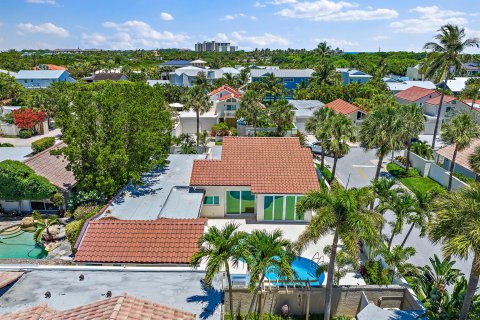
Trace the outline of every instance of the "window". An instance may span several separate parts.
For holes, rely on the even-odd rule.
[[[292,82],[295,80],[292,78],[283,78],[283,82]]]
[[[282,196],[275,196],[274,203],[274,220],[283,220],[283,203],[284,197]]]
[[[296,212],[296,215],[295,220],[299,221],[303,221],[304,219],[304,212]],[[298,204],[298,200],[299,202],[302,197],[303,199],[303,196],[297,196],[296,201]]]
[[[239,214],[240,212],[240,200],[241,192],[239,191],[227,191],[226,198],[226,213],[229,214]]]
[[[294,220],[295,208],[295,196],[288,196],[286,197],[285,212],[285,220]]]
[[[255,196],[249,191],[227,191],[226,198],[226,214],[238,214],[251,213],[255,213]]]
[[[205,196],[204,201],[204,205],[219,205],[219,196]]]
[[[287,195],[289,196],[264,196],[264,220],[267,221],[277,220],[286,221],[304,221],[304,212],[296,212],[296,205],[303,196]]]
[[[249,191],[241,191],[241,213],[255,213],[255,196]]]
[[[234,105],[226,105],[226,110],[229,111],[234,111],[236,110],[236,106]]]
[[[264,199],[264,220],[272,220],[273,218],[273,196],[265,196]]]

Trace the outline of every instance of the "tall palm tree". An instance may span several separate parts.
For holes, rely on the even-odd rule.
[[[452,157],[449,170],[450,172],[448,186],[448,191],[451,191],[452,185],[453,174],[455,163],[456,158],[458,151],[462,151],[469,146],[474,138],[478,138],[480,135],[480,128],[475,122],[468,114],[464,113],[465,114],[460,114],[452,118],[449,122],[442,125],[442,132],[441,136],[442,140],[449,144],[455,144],[455,148]]]
[[[324,166],[325,152],[330,136],[328,129],[328,119],[334,116],[335,112],[328,108],[322,108],[315,111],[312,117],[307,120],[305,126],[307,132],[314,134],[321,147],[321,170]]]
[[[420,228],[420,236],[424,236],[425,229],[429,220],[431,216],[431,204],[435,196],[432,192],[422,193],[424,192],[415,192],[415,210],[408,215],[405,221],[410,224],[410,227],[402,242],[400,246],[404,247],[411,233],[415,227]]]
[[[273,98],[273,101],[276,101],[278,97],[283,95],[286,92],[285,87],[281,81],[272,73],[271,72],[266,75],[262,80],[263,85],[264,83],[266,94],[270,95],[271,98]]]
[[[292,107],[286,99],[280,99],[282,100],[275,101],[269,109],[270,113],[270,117],[273,122],[277,128],[277,132],[280,136],[284,132],[284,128],[292,124],[294,116],[294,112],[292,109]]]
[[[347,154],[351,150],[347,142],[355,142],[357,134],[356,127],[352,120],[346,116],[342,114],[337,114],[328,120],[329,124],[329,128],[330,138],[328,145],[328,149],[333,156],[333,162],[331,182],[333,182],[335,177],[336,169],[338,158]]]
[[[425,159],[429,160],[433,159],[433,150],[429,144],[427,142],[423,141],[417,141],[411,144],[411,152],[413,152],[419,156]]]
[[[247,68],[241,70],[239,75],[237,76],[238,84],[238,88],[242,87],[243,86],[248,84],[249,80],[249,69]]]
[[[461,97],[464,99],[470,99],[472,100],[471,105],[471,110],[473,110],[476,103],[479,97],[480,91],[480,79],[476,78],[472,78],[468,80],[467,80],[464,88],[461,93]]]
[[[434,244],[441,243],[442,252],[446,257],[455,256],[461,259],[466,259],[473,257],[469,280],[467,289],[459,317],[460,320],[466,320],[474,294],[478,285],[480,274],[480,234],[479,230],[480,212],[480,184],[475,184],[469,188],[465,188],[442,197],[437,198],[434,204],[434,216],[427,228],[427,233],[430,239]]]
[[[321,57],[325,57],[330,56],[332,52],[332,48],[328,45],[326,41],[325,41],[318,43],[316,50]]]
[[[397,245],[392,248],[388,248],[388,247],[384,242],[378,253],[381,254],[385,262],[388,266],[387,268],[390,279],[393,283],[394,278],[400,276],[405,276],[405,275],[419,272],[416,266],[412,264],[407,262],[411,257],[415,255],[416,251],[414,247],[404,247]]]
[[[456,25],[448,24],[441,27],[438,31],[439,33],[433,38],[438,42],[429,42],[424,45],[424,49],[430,50],[427,60],[423,68],[424,73],[427,78],[434,78],[438,82],[443,81],[443,88],[439,104],[431,148],[435,148],[435,144],[440,120],[445,91],[450,76],[461,70],[462,66],[461,53],[467,48],[476,46],[478,49],[480,40],[476,38],[471,38],[465,39],[465,29]]]
[[[402,119],[402,124],[401,128],[407,147],[407,163],[406,170],[408,171],[410,164],[410,153],[412,142],[411,143],[412,138],[416,138],[424,129],[425,120],[424,118],[424,114],[420,106],[418,106],[415,104],[408,105],[404,105],[400,110],[399,115]]]
[[[378,199],[378,204],[376,210],[383,216],[388,209],[388,205],[393,202],[393,198],[403,192],[404,189],[400,188],[395,188],[397,182],[393,179],[388,179],[383,177],[379,179],[372,182],[372,186],[376,199]],[[383,230],[384,223],[382,223],[379,228],[379,234],[381,238]]]
[[[469,155],[469,162],[470,166],[475,173],[479,174],[480,172],[480,146],[477,146],[474,150],[472,154]]]
[[[260,113],[263,108],[262,102],[264,93],[260,91],[252,90],[247,90],[243,96],[240,109],[244,109],[239,113],[245,112],[252,120],[252,124],[254,128],[254,136],[256,136],[257,130],[258,117]]]
[[[32,217],[35,221],[34,225],[36,229],[34,233],[34,240],[37,242],[41,242],[43,233],[45,231],[49,239],[52,239],[52,236],[49,230],[51,226],[60,224],[60,222],[57,217],[58,216],[52,215],[47,218],[49,219],[43,219],[42,215],[37,211],[33,211],[32,213]]]
[[[198,73],[194,80],[194,86],[197,86],[201,88],[205,92],[209,92],[210,86],[209,81],[205,72],[202,71]]]
[[[211,107],[210,103],[209,98],[205,90],[200,86],[195,86],[187,90],[182,97],[182,101],[187,109],[192,110],[196,113],[196,141],[197,147],[199,144],[200,122],[200,115],[204,113],[209,111]]]
[[[272,232],[268,232],[265,230],[254,230],[245,240],[241,247],[243,259],[247,262],[248,268],[250,275],[250,281],[249,286],[253,294],[247,315],[246,320],[250,319],[256,299],[258,293],[265,278],[267,271],[273,270],[288,281],[292,280],[294,275],[291,267],[291,263],[295,257],[292,245],[290,241],[283,238],[283,234],[281,230],[277,229]]]
[[[230,221],[220,229],[214,226],[210,227],[206,233],[198,240],[200,250],[191,257],[191,265],[196,268],[202,261],[206,261],[206,272],[204,282],[207,287],[211,287],[214,277],[224,268],[228,280],[230,304],[230,313],[233,320],[234,317],[233,304],[232,283],[229,263],[232,262],[235,266],[238,262],[240,252],[238,247],[243,239],[246,237],[246,233],[238,231],[239,225]]]
[[[339,75],[336,71],[336,69],[332,62],[328,60],[323,60],[315,67],[315,71],[312,75],[312,77],[309,81],[309,83],[319,84],[317,85],[325,84],[332,85],[340,83]]]
[[[408,193],[401,193],[393,197],[391,202],[386,204],[386,207],[393,212],[395,216],[395,220],[392,222],[390,224],[392,228],[391,235],[388,242],[388,247],[389,251],[393,242],[394,237],[402,232],[405,223],[407,219],[412,213],[416,211],[416,203],[415,198]]]
[[[403,123],[399,113],[399,108],[387,103],[379,106],[370,112],[368,114],[362,124],[360,129],[359,136],[362,148],[371,149],[377,148],[378,163],[374,180],[378,179],[384,157],[390,152],[404,148],[404,142],[402,132]]]
[[[358,257],[358,243],[361,239],[367,243],[378,243],[378,238],[377,227],[382,221],[382,217],[376,212],[367,209],[368,205],[374,198],[372,189],[368,188],[356,188],[348,189],[336,188],[330,192],[324,191],[312,191],[308,193],[301,199],[297,205],[297,211],[303,212],[309,210],[314,210],[316,213],[304,231],[299,237],[297,243],[297,247],[299,251],[303,250],[308,244],[317,242],[319,239],[332,232],[334,234],[329,261],[327,276],[324,318],[325,320],[330,319],[333,288],[334,276],[334,270],[339,239],[342,240],[344,250],[353,257]]]

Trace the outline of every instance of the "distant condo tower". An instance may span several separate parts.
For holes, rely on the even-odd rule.
[[[204,41],[203,43],[199,42],[195,44],[195,51],[198,52],[234,52],[239,49],[238,48],[237,46],[233,46],[229,43],[224,43],[212,41]]]

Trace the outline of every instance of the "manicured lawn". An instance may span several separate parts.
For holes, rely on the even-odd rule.
[[[444,189],[441,185],[432,179],[428,177],[413,177],[409,178],[399,178],[399,181],[412,191],[415,192],[426,193],[432,190],[440,188]]]

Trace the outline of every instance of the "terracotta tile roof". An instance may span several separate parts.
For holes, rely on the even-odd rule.
[[[206,219],[170,219],[148,220],[124,220],[103,219],[95,221],[90,221],[78,248],[75,258],[75,262],[112,263],[165,264],[188,264],[192,255],[198,250],[198,239],[203,235]]]
[[[40,65],[33,68],[33,70],[66,70],[66,68],[62,66],[59,66],[51,64],[46,64],[44,65]]]
[[[431,105],[439,105],[441,97],[441,95],[440,95],[426,101],[425,103],[427,103]],[[446,95],[444,95],[444,98],[443,103],[448,103],[457,100],[457,98],[452,96]]]
[[[253,193],[262,194],[303,194],[310,190],[319,188],[318,180],[314,166],[311,151],[307,148],[301,148],[298,138],[224,137],[221,160],[195,160],[192,171],[190,185],[195,186],[250,186]]]
[[[240,100],[241,100],[242,96],[238,94],[234,93],[230,93],[232,94],[229,94],[219,98],[218,100],[221,101],[223,101],[233,97],[234,98]]]
[[[64,311],[57,311],[53,309],[49,309],[46,304],[11,314],[0,315],[0,319],[5,320],[128,320],[192,320],[196,319],[196,315],[192,313],[169,307],[146,300],[130,296],[125,293],[124,294]]]
[[[34,170],[37,174],[46,178],[55,186],[63,190],[67,190],[71,188],[76,184],[76,180],[74,176],[73,172],[67,170],[66,167],[68,162],[64,156],[51,155],[49,151],[64,147],[65,143],[61,142],[43,151],[24,161],[24,163]]]
[[[337,99],[329,103],[325,104],[325,107],[329,108],[338,113],[342,114],[347,115],[360,110],[358,107],[341,99]]]
[[[9,285],[19,279],[24,273],[25,272],[0,272],[0,289],[8,285]]]
[[[432,95],[432,97],[439,95],[439,92],[435,90],[422,88],[417,86],[413,86],[411,87],[396,94],[395,93],[395,97],[405,100],[409,101],[414,102],[426,96],[431,95]]]
[[[480,139],[474,139],[470,145],[470,146],[461,151],[458,151],[455,162],[456,164],[461,166],[472,171],[473,172],[470,166],[468,157],[473,153],[476,148],[480,146]],[[455,144],[452,144],[437,150],[437,154],[438,154],[450,160],[452,159],[455,147]]]
[[[241,94],[235,89],[227,85],[224,85],[220,87],[215,89],[209,93],[210,97],[212,95],[214,95],[224,90],[229,91],[231,93],[235,93],[239,95]]]

